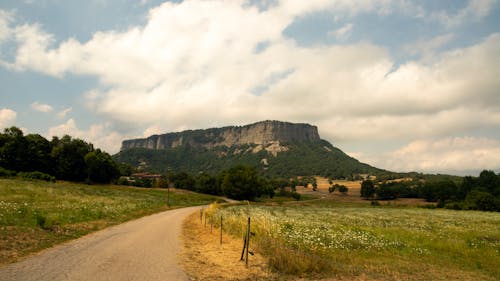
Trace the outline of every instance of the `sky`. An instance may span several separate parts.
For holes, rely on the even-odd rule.
[[[0,129],[16,125],[26,133],[37,133],[49,138],[66,134],[83,139],[112,154],[119,152],[121,140],[183,130],[248,124],[264,120],[277,120],[318,125],[320,136],[362,162],[393,171],[475,175],[484,168],[500,172],[500,0],[356,0],[194,0],[190,1],[128,0],[1,0],[0,7]]]

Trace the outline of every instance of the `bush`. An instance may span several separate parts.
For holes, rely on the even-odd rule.
[[[21,172],[17,174],[20,177],[26,179],[38,180],[42,180],[51,182],[55,182],[56,180],[56,178],[55,177],[48,174],[43,173],[38,171],[33,171],[35,172]]]
[[[444,207],[446,209],[460,210],[464,209],[464,204],[461,202],[457,202],[453,201],[455,202],[450,202],[445,204]]]
[[[13,171],[9,170],[2,167],[0,167],[0,177],[9,177],[14,176],[17,174]]]
[[[500,207],[499,200],[490,193],[478,190],[472,190],[467,196],[465,200],[465,204],[467,205],[467,209],[479,210],[488,211],[499,211]]]
[[[339,188],[339,193],[340,191],[343,195],[344,194],[348,192],[348,187],[344,185],[340,185]]]
[[[301,194],[300,194],[296,192],[292,192],[292,196],[295,200],[299,201],[301,197]]]

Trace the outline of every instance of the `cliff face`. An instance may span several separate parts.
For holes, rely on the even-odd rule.
[[[311,142],[319,142],[320,138],[318,132],[317,127],[307,124],[302,124],[274,121],[264,121],[243,126],[237,126],[199,130],[194,130],[158,135],[154,135],[147,138],[141,139],[126,140],[122,142],[121,152],[133,148],[163,149],[174,148],[181,145],[188,144],[192,146],[209,148],[217,146],[225,146],[230,147],[234,145],[253,144],[264,145],[279,142],[302,142],[306,141]]]

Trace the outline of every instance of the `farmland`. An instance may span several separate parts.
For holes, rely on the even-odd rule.
[[[294,206],[236,206],[225,208],[212,207],[206,210],[207,216],[217,224],[219,216],[224,217],[224,230],[236,237],[242,237],[248,215],[252,218],[252,231],[256,234],[253,239],[255,251],[267,256],[270,267],[280,275],[319,278],[387,280],[498,280],[500,276],[500,214],[496,213],[466,211],[436,210],[403,207],[372,207],[365,205],[350,203],[337,203],[330,201],[317,201]]]
[[[166,190],[137,188],[107,185],[88,185],[64,182],[52,183],[40,181],[30,181],[15,179],[0,179],[0,264],[11,263],[28,254],[112,225],[167,209],[166,202],[167,195]],[[178,190],[170,193],[170,200],[171,208],[207,204],[214,201],[214,197]]]

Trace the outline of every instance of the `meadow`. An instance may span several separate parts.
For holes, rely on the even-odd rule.
[[[222,208],[214,204],[205,211],[207,217],[217,225],[222,215],[224,219],[224,230],[236,237],[243,237],[248,215],[252,220],[252,244],[251,249],[267,257],[269,265],[278,275],[308,278],[362,279],[373,280],[500,280],[500,213],[468,211],[438,210],[411,207],[369,206],[364,204],[340,203],[320,201],[290,206],[268,206],[242,205]]]
[[[168,209],[166,205],[167,193],[165,189],[152,189],[107,185],[89,185],[64,182],[51,183],[43,181],[33,181],[17,179],[0,179],[0,264],[5,264],[13,262],[26,255],[68,240],[76,238],[97,230],[129,220]],[[217,200],[213,196],[203,195],[185,191],[177,190],[170,192],[170,208],[209,204]]]

